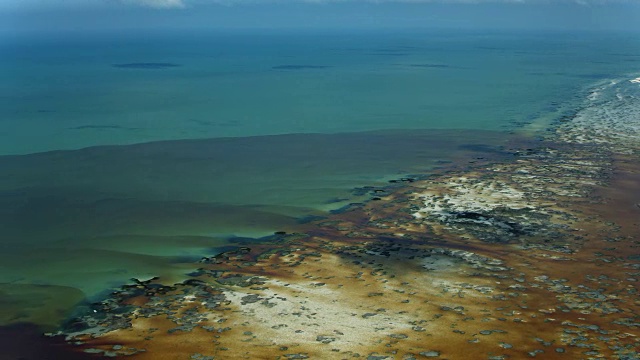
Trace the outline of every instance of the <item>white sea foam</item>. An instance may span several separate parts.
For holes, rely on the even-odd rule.
[[[600,101],[594,103],[591,94],[588,99],[593,102],[584,108],[577,114],[572,122],[563,126],[561,138],[570,143],[589,143],[612,147],[621,153],[631,153],[640,150],[640,104],[637,100],[640,93],[637,87],[631,86],[626,81],[607,89],[600,89]],[[640,84],[640,77],[628,81],[634,84]]]

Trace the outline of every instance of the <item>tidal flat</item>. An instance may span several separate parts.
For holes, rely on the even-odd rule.
[[[640,276],[640,244],[638,240],[640,139],[637,106],[628,92],[617,92],[617,99],[590,98],[590,105],[554,125],[537,144],[511,148],[511,159],[479,159],[427,175],[392,179],[388,185],[366,188],[370,201],[354,204],[339,212],[266,237],[256,243],[200,259],[189,279],[174,284],[159,278],[134,280],[68,322],[62,331],[48,335],[55,339],[65,339],[76,352],[104,356],[142,359],[175,358],[208,359],[295,359],[316,358],[417,359],[424,358],[447,359],[479,358],[490,359],[634,359],[639,357],[640,304],[637,289]]]

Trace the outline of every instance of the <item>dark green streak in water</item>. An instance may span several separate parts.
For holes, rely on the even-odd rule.
[[[163,69],[168,68],[179,67],[179,64],[171,63],[162,63],[153,62],[149,63],[131,63],[113,64],[112,66],[117,68],[138,69]]]

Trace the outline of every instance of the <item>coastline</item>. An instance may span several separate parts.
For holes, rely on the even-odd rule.
[[[594,103],[556,126],[537,146],[513,150],[513,160],[475,163],[422,179],[406,179],[386,188],[371,188],[372,201],[302,226],[294,233],[276,234],[268,241],[201,260],[200,268],[189,281],[167,285],[160,280],[141,281],[124,287],[59,332],[79,351],[110,356],[132,356],[143,359],[174,358],[188,354],[193,359],[244,358],[341,358],[366,357],[374,359],[463,358],[470,353],[492,359],[543,357],[547,359],[576,358],[633,358],[640,343],[637,327],[640,304],[636,299],[640,265],[637,240],[638,226],[633,220],[640,210],[629,196],[639,178],[640,127],[633,120],[638,111],[625,93],[617,92],[615,106],[610,106],[612,99],[591,99]]]

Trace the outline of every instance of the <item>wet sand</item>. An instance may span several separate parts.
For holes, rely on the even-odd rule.
[[[639,136],[628,131],[622,139],[606,129],[585,133],[588,126],[578,115],[571,123],[559,126],[534,146],[512,146],[512,160],[490,161],[479,159],[430,176],[397,179],[385,187],[369,187],[370,200],[323,219],[302,225],[292,233],[278,233],[258,244],[202,259],[191,279],[174,285],[159,279],[132,283],[93,307],[92,311],[71,321],[58,338],[64,337],[77,352],[147,359],[301,359],[305,358],[436,359],[517,359],[537,357],[547,359],[638,359],[640,312],[637,290],[640,273],[640,244],[637,239],[640,195]]]

